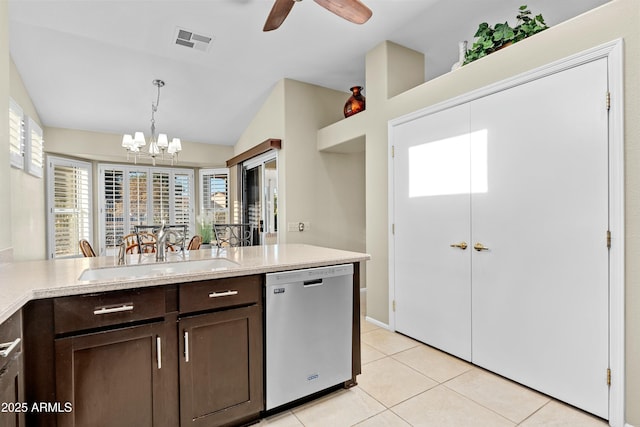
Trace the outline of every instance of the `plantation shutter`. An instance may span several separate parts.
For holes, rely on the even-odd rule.
[[[100,248],[101,253],[103,248],[110,252],[114,250],[118,245],[122,237],[129,233],[129,229],[125,214],[128,210],[128,206],[125,206],[126,202],[125,193],[125,171],[120,168],[106,168],[101,171],[101,210],[100,214],[102,236]]]
[[[230,222],[229,215],[229,174],[228,169],[202,169],[200,172],[201,194],[201,213],[210,215],[214,219],[214,223],[223,224]]]
[[[79,239],[91,239],[92,206],[91,183],[91,164],[89,163],[50,157],[48,173],[48,200],[49,258],[56,258],[80,256]]]
[[[191,228],[194,218],[193,195],[193,174],[189,172],[174,172],[173,177],[173,217],[172,224],[187,224],[187,235],[189,236],[193,234],[193,230]]]
[[[28,173],[41,178],[43,173],[43,158],[44,154],[43,145],[44,145],[43,132],[39,125],[29,116],[27,119],[27,135],[25,147],[25,169]]]
[[[134,232],[134,225],[143,225],[148,224],[149,201],[148,198],[148,176],[149,174],[147,170],[136,170],[128,170],[128,192],[129,196],[128,200],[129,210],[128,208],[129,216],[128,233]]]
[[[193,171],[187,169],[171,168],[172,169],[137,166],[111,165],[100,165],[99,173],[101,182],[99,187],[101,204],[100,217],[100,245],[102,255],[115,255],[118,250],[117,246],[124,235],[135,232],[135,225],[159,225],[163,221],[168,225],[186,224],[189,236],[194,224]]]
[[[152,189],[152,206],[153,224],[161,224],[163,221],[166,225],[171,223],[170,214],[170,199],[169,201],[170,191],[169,187],[170,183],[169,172],[153,172]]]
[[[10,165],[15,168],[24,169],[24,159],[23,155],[24,149],[24,131],[23,110],[11,97],[9,100],[9,141],[10,161]]]

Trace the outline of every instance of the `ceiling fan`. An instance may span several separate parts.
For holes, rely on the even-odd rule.
[[[321,6],[337,15],[351,22],[358,24],[364,24],[372,15],[372,11],[359,0],[313,0]],[[277,29],[283,22],[293,7],[294,3],[302,0],[276,0],[271,10],[263,29],[265,32]]]

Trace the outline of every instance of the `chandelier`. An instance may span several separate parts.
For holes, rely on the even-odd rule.
[[[156,159],[158,156],[161,160],[170,159],[172,165],[177,162],[178,154],[182,149],[180,138],[174,138],[169,142],[167,135],[163,133],[158,134],[156,139],[155,116],[158,108],[160,97],[160,88],[166,84],[163,80],[156,79],[151,83],[157,87],[157,99],[155,103],[152,102],[151,121],[151,134],[149,140],[149,147],[145,151],[143,148],[146,144],[144,133],[139,131],[135,132],[133,137],[131,134],[124,134],[122,141],[122,146],[127,150],[127,161],[131,156],[136,164],[139,158],[151,158],[154,166],[156,165]]]

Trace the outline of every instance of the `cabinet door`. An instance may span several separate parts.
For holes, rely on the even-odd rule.
[[[3,427],[16,427],[25,426],[25,415],[26,409],[21,404],[25,402],[22,386],[21,371],[21,359],[17,357],[11,360],[5,365],[0,366],[0,403],[2,406],[0,409],[0,425]]]
[[[472,194],[472,243],[483,243],[489,249],[479,252],[472,250],[473,306],[473,362],[605,418],[608,418],[608,388],[606,382],[608,363],[608,252],[606,241],[608,225],[608,132],[605,96],[607,92],[607,59],[601,59],[474,101],[471,105],[472,131],[487,131],[488,190]]]
[[[471,159],[469,125],[469,106],[465,104],[397,126],[394,130],[395,157],[394,162],[394,216],[395,230],[394,249],[395,299],[396,303],[395,322],[396,330],[467,360],[471,359],[471,310],[470,249],[461,243],[470,244],[470,198],[471,184],[470,165]],[[450,247],[458,243],[461,247]]]
[[[21,405],[25,403],[24,384],[23,358],[22,347],[22,313],[19,311],[6,321],[0,325],[0,339],[2,354],[0,357],[0,406],[0,426],[5,427],[14,427],[25,426],[25,413],[27,408]]]
[[[175,332],[172,337],[167,337],[165,322],[160,322],[128,328],[58,339],[55,343],[56,353],[56,397],[59,402],[71,402],[72,412],[58,414],[58,426],[106,426],[133,426],[140,427],[175,426],[177,422],[177,396],[176,353],[170,349],[175,346]]]
[[[252,306],[222,311],[179,319],[180,330],[183,335],[180,362],[180,409],[182,426],[204,426],[223,425],[258,416],[263,407],[263,366],[261,305]]]

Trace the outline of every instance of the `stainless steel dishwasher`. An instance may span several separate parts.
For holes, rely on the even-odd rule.
[[[351,378],[352,338],[353,264],[315,268],[276,273],[266,275],[266,409],[269,410],[341,383]]]

